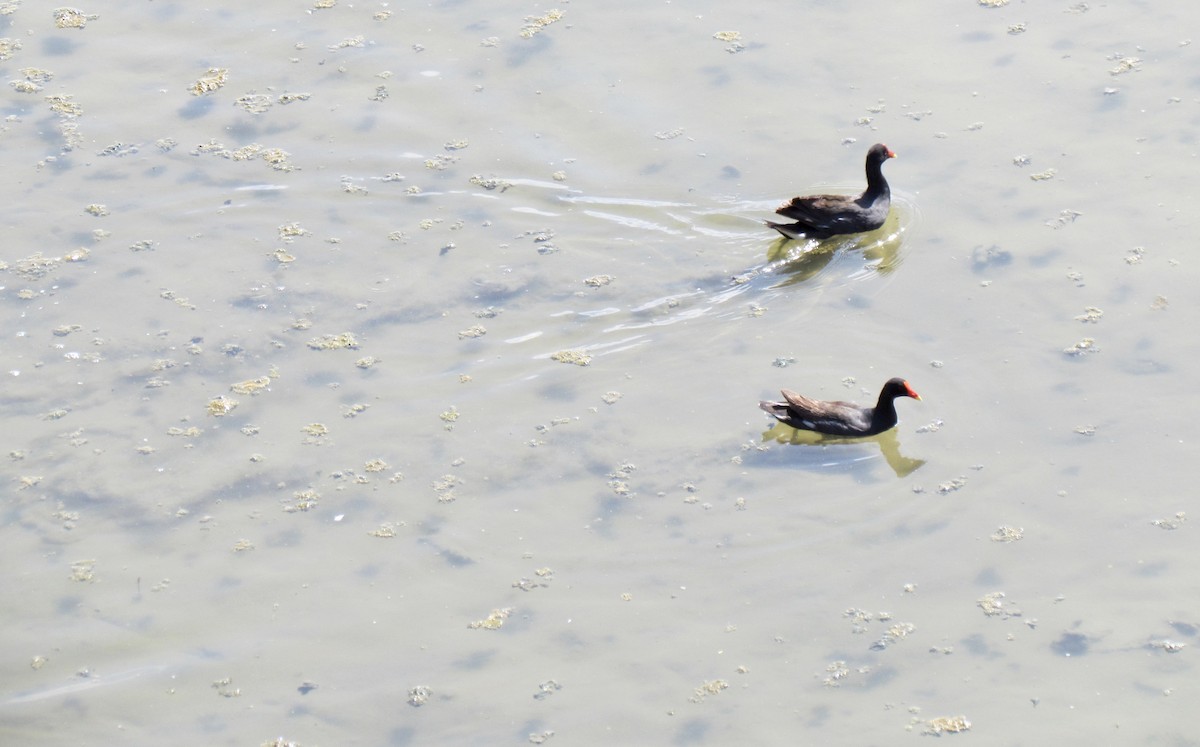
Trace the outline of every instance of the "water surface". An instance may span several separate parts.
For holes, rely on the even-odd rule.
[[[1196,270],[1189,256],[1196,159],[1196,10],[1152,7],[957,3],[932,15],[889,3],[617,4],[468,2],[326,7],[274,2],[196,6],[174,2],[94,9],[82,28],[57,28],[49,8],[25,2],[0,16],[4,96],[3,407],[7,438],[0,555],[5,565],[0,733],[24,744],[105,743],[578,744],[887,743],[964,725],[993,743],[1038,744],[1062,740],[1191,743],[1186,695],[1197,628],[1189,526]],[[784,244],[760,222],[793,193],[860,190],[863,154],[877,140],[900,153],[884,167],[897,196],[892,219],[879,233],[812,246]],[[775,427],[755,406],[783,386],[824,398],[867,400],[893,375],[908,377],[924,401],[902,400],[900,428],[871,442],[817,445]]]

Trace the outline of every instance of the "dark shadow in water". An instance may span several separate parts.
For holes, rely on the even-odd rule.
[[[536,34],[524,40],[521,44],[507,45],[506,50],[506,60],[508,68],[518,68],[524,66],[538,55],[547,51],[552,45],[552,40],[548,34]]]
[[[973,656],[984,657],[991,659],[999,658],[996,651],[989,646],[986,638],[979,634],[973,634],[960,639],[960,644],[963,649]]]
[[[682,745],[698,744],[706,742],[711,729],[711,724],[707,719],[691,718],[679,726],[671,744]]]
[[[73,40],[60,37],[45,37],[42,42],[42,54],[48,57],[64,57],[74,55],[82,48],[82,44]]]
[[[470,671],[481,671],[492,664],[496,655],[499,650],[493,649],[472,652],[452,662],[452,666],[459,670]]]
[[[762,434],[762,442],[774,441],[787,445],[805,445],[836,446],[877,442],[884,458],[897,477],[906,477],[925,464],[925,460],[906,457],[900,453],[900,447],[896,428],[891,429],[875,436],[863,438],[852,438],[826,435],[794,428],[782,423],[777,423]]]
[[[435,553],[451,567],[460,568],[472,565],[476,562],[471,558],[449,549],[441,546],[425,537],[420,537],[416,542],[427,545],[434,550]]]
[[[1168,625],[1174,629],[1177,634],[1195,638],[1200,634],[1200,626],[1191,623],[1180,621],[1169,621]]]
[[[1059,656],[1068,657],[1076,657],[1086,655],[1089,651],[1091,642],[1087,636],[1076,633],[1065,632],[1062,636],[1050,644],[1051,651]]]
[[[971,255],[972,270],[978,274],[994,275],[997,270],[1011,265],[1013,260],[1013,254],[995,244],[986,246],[978,245],[972,250]]]
[[[181,119],[188,120],[192,120],[201,118],[211,113],[214,107],[214,99],[201,97],[193,99],[178,109],[178,114]]]

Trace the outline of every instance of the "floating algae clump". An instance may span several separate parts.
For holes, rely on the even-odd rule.
[[[357,349],[359,344],[352,332],[344,332],[344,333],[333,335],[324,335],[310,340],[307,344],[311,349],[318,350],[347,349]]]
[[[221,417],[229,414],[240,404],[237,400],[221,395],[208,402],[207,409],[207,413],[212,416]]]
[[[192,95],[199,96],[213,92],[225,85],[228,77],[228,70],[221,68],[209,68],[189,89]]]
[[[503,626],[505,619],[510,615],[513,610],[512,608],[505,608],[501,609],[494,609],[488,617],[483,620],[474,621],[468,624],[468,628],[475,629],[496,630]]]
[[[552,360],[563,363],[567,363],[582,366],[588,365],[591,361],[591,356],[581,350],[563,350],[555,353],[550,356]]]
[[[264,390],[269,387],[272,379],[268,375],[254,379],[252,379],[232,384],[230,388],[234,393],[245,395],[254,395]]]
[[[954,717],[939,717],[932,719],[927,722],[927,727],[924,733],[932,735],[940,735],[944,733],[959,733],[968,731],[971,727],[971,723],[963,716],[958,716]]]

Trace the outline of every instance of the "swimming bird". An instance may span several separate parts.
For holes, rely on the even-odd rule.
[[[904,379],[896,377],[889,380],[884,384],[874,407],[864,407],[850,402],[814,400],[786,389],[781,390],[784,402],[761,401],[759,407],[787,425],[798,429],[839,436],[862,437],[875,435],[895,427],[899,421],[893,400],[899,397],[921,398]]]
[[[789,224],[766,221],[766,225],[790,239],[824,239],[837,235],[858,233],[877,229],[886,221],[890,208],[890,188],[882,173],[882,165],[888,158],[895,158],[896,154],[885,145],[878,142],[868,150],[865,163],[867,188],[860,196],[840,195],[819,195],[794,197],[776,209],[776,213],[796,221]]]

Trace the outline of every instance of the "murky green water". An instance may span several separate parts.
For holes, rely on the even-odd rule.
[[[1196,192],[1196,10],[1142,5],[982,6],[966,0],[936,9],[884,3],[427,4],[149,4],[84,9],[84,28],[57,28],[51,5],[2,5],[4,263],[0,283],[5,437],[0,735],[23,744],[589,744],[888,743],[963,724],[991,743],[1189,743],[1191,652],[1197,638],[1188,465],[1196,399],[1191,196]],[[897,203],[885,229],[802,252],[760,225],[779,201],[802,192],[861,189],[863,153],[882,140],[901,156],[885,166]],[[924,401],[901,400],[899,429],[865,443],[816,446],[773,424],[755,406],[783,386],[823,398],[867,400],[893,375],[908,377]]]

